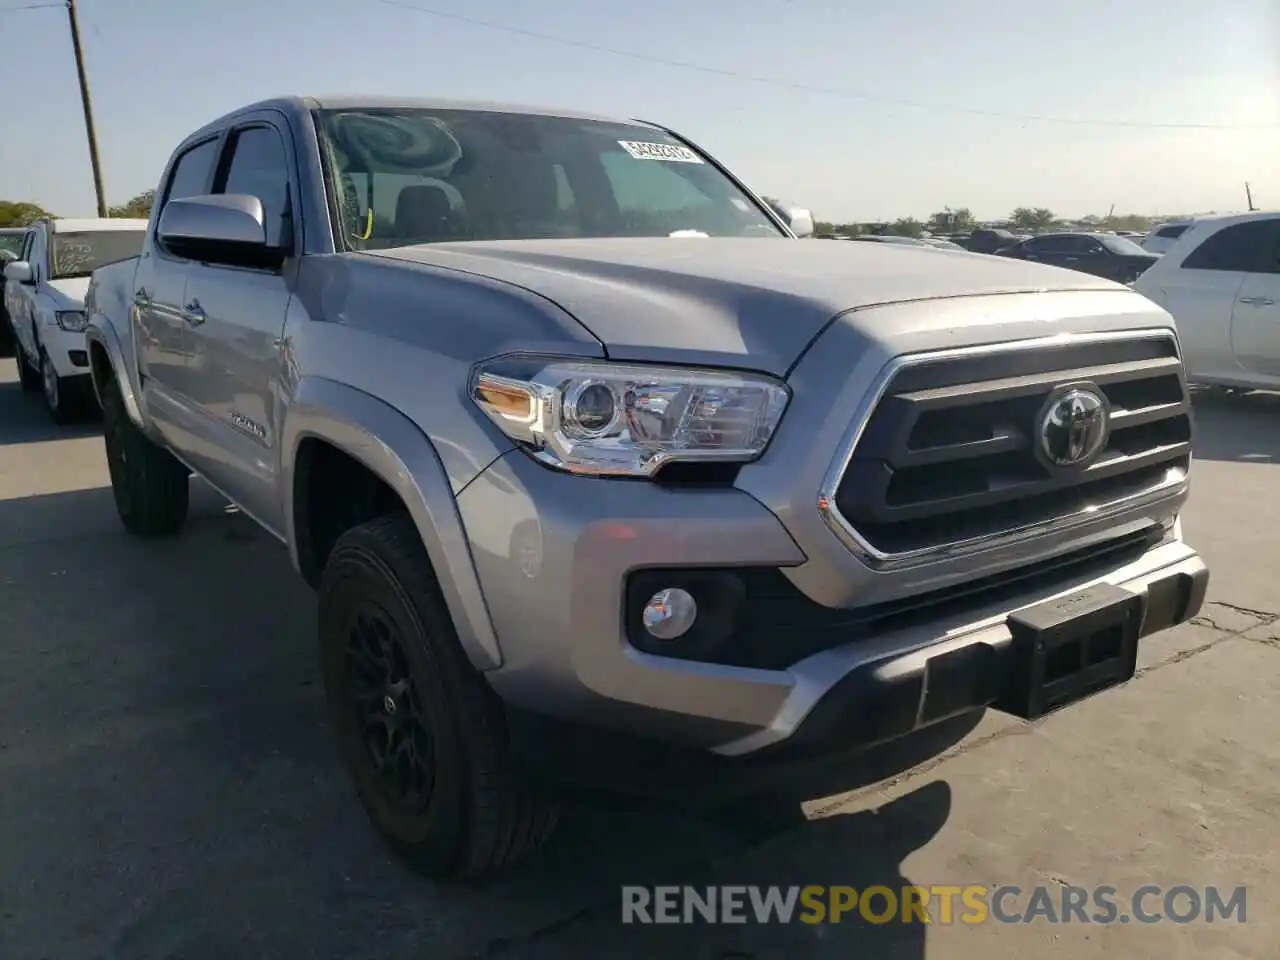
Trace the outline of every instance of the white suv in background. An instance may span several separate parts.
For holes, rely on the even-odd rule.
[[[1148,252],[1160,254],[1166,253],[1177,241],[1196,221],[1192,220],[1185,220],[1162,224],[1147,234],[1140,244]]]
[[[1174,246],[1131,285],[1172,314],[1176,322],[1188,379],[1196,384],[1249,389],[1280,389],[1280,212],[1261,212],[1199,220],[1178,239]]]
[[[86,321],[83,300],[93,270],[104,265],[139,255],[148,221],[139,219],[58,219],[38,221],[27,229],[18,258],[4,265],[4,297],[15,341],[15,353],[22,389],[29,391],[42,390],[52,418],[60,424],[69,422],[82,412],[92,394],[85,334]]]

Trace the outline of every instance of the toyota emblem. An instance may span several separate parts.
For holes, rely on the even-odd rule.
[[[1107,399],[1097,388],[1090,386],[1077,386],[1066,390],[1050,399],[1041,415],[1039,427],[1039,450],[1051,465],[1061,468],[1078,468],[1089,464],[1104,447],[1109,435],[1109,413]]]

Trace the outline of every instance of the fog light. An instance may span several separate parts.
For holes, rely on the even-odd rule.
[[[657,592],[649,600],[643,609],[642,620],[646,631],[652,636],[661,640],[674,640],[686,633],[692,627],[697,614],[697,605],[693,596],[682,588],[669,588]]]

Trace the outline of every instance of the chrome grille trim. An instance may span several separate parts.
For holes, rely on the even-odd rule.
[[[1107,502],[998,532],[896,553],[882,550],[872,544],[842,515],[836,503],[837,492],[866,428],[893,380],[906,367],[935,362],[1010,353],[1034,352],[1103,343],[1161,339],[1171,341],[1175,355],[1180,359],[1181,353],[1176,334],[1170,327],[1085,334],[1063,334],[1010,342],[903,355],[892,359],[883,366],[854,415],[824,477],[817,499],[817,508],[828,528],[851,552],[870,567],[879,570],[900,569],[942,562],[1022,542],[1048,533],[1064,531],[1121,513],[1185,495],[1189,485],[1186,470],[1170,470],[1161,480],[1144,489]]]

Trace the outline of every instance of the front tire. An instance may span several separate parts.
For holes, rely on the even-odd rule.
[[[46,350],[41,349],[39,358],[41,384],[46,406],[54,423],[60,426],[71,424],[76,420],[82,410],[81,397],[74,388],[58,374]]]
[[[319,588],[319,635],[324,683],[336,739],[367,813],[390,848],[416,870],[437,879],[480,878],[514,862],[544,843],[558,819],[558,806],[534,790],[516,770],[509,754],[502,704],[463,655],[444,600],[415,526],[407,516],[391,515],[357,526],[340,537],[325,566]]]
[[[145,436],[126,411],[113,373],[104,378],[102,398],[104,441],[114,497],[121,521],[130,532],[143,537],[161,537],[175,535],[184,525],[189,506],[189,471],[172,455]]]
[[[20,344],[15,343],[15,360],[18,370],[20,386],[23,392],[32,393],[42,390],[42,378],[39,370],[28,362],[26,355]]]

